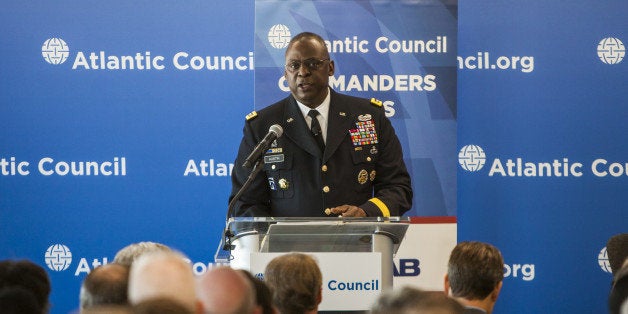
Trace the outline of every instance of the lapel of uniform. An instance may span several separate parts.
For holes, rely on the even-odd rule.
[[[299,147],[316,157],[322,158],[322,154],[319,149],[313,136],[311,135],[304,118],[294,98],[291,95],[284,103],[284,135],[291,139]]]
[[[325,153],[323,159],[323,163],[326,163],[342,142],[345,137],[349,136],[349,132],[353,120],[349,105],[344,102],[342,98],[338,96],[335,92],[331,91],[331,99],[328,119],[329,119],[328,123],[326,147]]]

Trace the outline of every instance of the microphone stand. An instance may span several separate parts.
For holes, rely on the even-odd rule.
[[[234,235],[230,228],[229,220],[232,215],[233,209],[237,201],[241,196],[246,189],[250,186],[253,180],[262,169],[261,165],[263,160],[262,155],[260,155],[256,161],[246,181],[231,200],[228,206],[227,214],[226,219],[226,227],[224,232],[223,241],[223,250],[231,252],[230,251],[236,247],[231,242],[231,240]]]

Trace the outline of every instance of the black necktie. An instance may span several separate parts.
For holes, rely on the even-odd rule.
[[[323,151],[324,153],[324,146],[325,148],[324,140],[323,140],[321,127],[317,117],[320,113],[316,110],[313,109],[309,111],[308,116],[312,117],[311,127],[310,129],[322,153]]]

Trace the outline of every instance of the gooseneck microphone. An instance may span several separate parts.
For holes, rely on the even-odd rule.
[[[268,149],[273,141],[278,138],[282,136],[283,132],[282,128],[279,124],[275,124],[270,126],[268,133],[265,136],[257,145],[245,160],[242,167],[249,168],[252,166],[254,162],[258,160],[262,154],[264,152]]]
[[[283,130],[281,126],[277,124],[270,126],[270,127],[268,132],[262,140],[256,146],[243,163],[243,167],[248,168],[254,167],[253,168],[247,179],[237,192],[235,196],[230,200],[227,211],[226,220],[226,226],[222,243],[223,245],[223,250],[231,252],[230,251],[235,248],[231,241],[234,234],[231,230],[230,225],[230,218],[233,213],[234,206],[245,190],[249,187],[253,180],[262,169],[260,157],[270,146],[275,139],[279,138],[283,134]]]

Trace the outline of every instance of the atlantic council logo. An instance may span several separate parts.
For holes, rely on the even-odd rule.
[[[486,156],[483,150],[480,146],[474,145],[466,145],[459,151],[458,158],[459,163],[464,170],[474,172],[478,171],[482,169],[486,161]]]
[[[271,27],[268,34],[268,40],[272,47],[278,49],[282,49],[287,47],[289,42],[291,38],[291,34],[289,29],[286,25],[278,24]]]
[[[598,256],[598,263],[602,270],[608,273],[612,273],[610,263],[608,258],[607,249],[605,246],[599,253]]]
[[[64,63],[67,59],[69,55],[69,48],[65,41],[60,38],[50,38],[45,41],[42,47],[42,55],[46,61],[51,64],[56,65]]]
[[[609,37],[601,40],[598,45],[597,50],[598,56],[603,63],[608,64],[615,64],[620,63],[623,59],[625,55],[625,48],[621,40],[617,38]]]
[[[45,262],[49,269],[56,271],[63,271],[67,269],[70,265],[72,261],[72,254],[69,248],[62,244],[56,244],[51,246],[46,250],[45,255]]]

